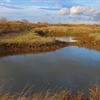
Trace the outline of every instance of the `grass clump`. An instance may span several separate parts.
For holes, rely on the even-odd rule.
[[[89,94],[88,95],[83,91],[82,90],[77,92],[76,94],[73,94],[71,90],[67,89],[57,92],[54,92],[51,90],[50,89],[45,91],[41,91],[37,93],[33,93],[31,92],[34,86],[33,85],[30,87],[29,88],[29,84],[27,84],[24,89],[20,92],[16,92],[14,93],[7,91],[9,92],[2,92],[1,90],[2,90],[4,85],[0,87],[2,89],[0,89],[0,100],[100,100],[100,86],[97,84],[92,85],[92,87],[88,90]]]
[[[0,43],[8,43],[8,44],[12,43],[16,43],[20,44],[23,43],[32,44],[37,43],[37,42],[41,44],[44,43],[53,42],[54,40],[52,38],[48,37],[42,37],[34,33],[30,32],[23,32],[25,33],[21,33],[15,34],[17,33],[12,33],[5,35],[0,36]]]
[[[94,37],[96,41],[97,40],[100,40],[100,32],[98,33],[90,33],[89,35],[90,37]]]

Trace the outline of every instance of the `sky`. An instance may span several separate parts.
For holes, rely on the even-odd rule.
[[[0,18],[5,17],[6,19],[11,21],[16,20],[21,20],[26,19],[31,22],[41,22],[58,23],[99,23],[100,25],[100,0],[0,0]]]

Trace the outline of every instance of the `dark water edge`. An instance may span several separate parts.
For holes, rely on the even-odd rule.
[[[67,42],[68,43],[65,42],[57,41],[53,43],[39,44],[41,45],[32,44],[31,47],[28,43],[27,45],[25,44],[18,45],[18,44],[11,44],[8,46],[7,44],[6,46],[3,44],[4,45],[0,47],[0,57],[12,55],[28,54],[32,53],[30,54],[34,53],[32,54],[37,53],[42,53],[55,51],[62,48],[69,46],[75,46],[78,44],[74,42],[71,43]],[[15,47],[12,46],[14,45]]]

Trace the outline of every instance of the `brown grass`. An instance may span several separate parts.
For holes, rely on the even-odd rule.
[[[12,43],[20,43],[18,44],[24,43],[31,44],[36,43],[40,43],[41,44],[46,42],[47,43],[53,42],[55,40],[53,38],[47,37],[42,37],[38,35],[34,34],[36,33],[30,32],[25,32],[23,33],[16,33],[18,34],[14,33],[6,34],[5,36],[5,34],[1,36],[0,37],[0,43],[9,43],[7,44]]]
[[[98,33],[90,33],[89,35],[90,37],[94,37],[96,41],[97,40],[100,40],[100,32]]]
[[[70,24],[68,25],[62,26],[64,25],[60,26],[52,26],[46,27],[36,28],[32,30],[34,31],[41,35],[50,36],[69,36],[67,35],[74,36],[81,36],[87,34],[96,33],[100,33],[100,25],[76,25],[78,24],[74,25],[72,24],[71,26]]]
[[[71,24],[73,25],[68,24],[70,25],[65,25],[59,26],[55,25],[57,26],[53,26],[42,28],[36,28],[32,30],[34,31],[40,35],[43,36],[70,36],[75,37],[78,41],[78,46],[82,47],[86,47],[87,48],[96,50],[100,51],[100,25],[86,25],[82,24],[84,25],[80,24],[79,25],[77,24],[75,25]]]
[[[18,28],[19,27],[21,23],[21,26],[23,26],[23,29],[29,27],[26,25],[30,25],[32,29],[24,31],[16,33],[17,32],[12,32],[12,33],[8,31],[7,32],[6,34],[0,34],[0,49],[2,48],[6,49],[11,48],[11,50],[16,48],[16,51],[20,48],[24,50],[25,50],[25,47],[29,52],[31,47],[32,48],[33,52],[35,48],[39,49],[43,49],[43,44],[46,51],[48,47],[49,48],[48,51],[52,46],[57,49],[58,48],[57,46],[61,47],[65,46],[59,46],[59,45],[58,41],[56,44],[55,42],[54,38],[50,38],[56,36],[71,36],[76,37],[74,38],[78,40],[77,46],[84,47],[100,51],[100,25],[95,25],[97,24],[92,25],[78,24],[48,24],[40,23],[36,24],[28,23],[27,24],[22,22],[14,21],[16,22],[10,22],[13,26],[13,24],[18,24]],[[5,27],[8,29],[10,28]],[[2,23],[5,24],[7,24],[6,23]],[[56,45],[56,47],[54,46]]]
[[[76,92],[78,93],[74,95],[71,90],[66,89],[59,92],[52,92],[52,90],[41,91],[38,93],[31,93],[31,92],[33,88],[33,84],[30,88],[28,83],[27,85],[26,85],[24,89],[20,92],[15,93],[7,92],[2,92],[1,90],[5,84],[3,84],[0,88],[1,88],[0,91],[0,100],[100,100],[100,86],[97,84],[92,85],[92,87],[88,90],[89,94],[87,97],[84,91],[81,91],[83,90]]]

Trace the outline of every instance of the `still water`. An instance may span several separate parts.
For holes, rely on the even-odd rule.
[[[54,89],[54,87],[58,89],[59,88],[60,89],[68,88],[76,91],[82,89],[86,91],[90,86],[92,81],[92,83],[99,83],[100,79],[100,52],[95,51],[86,49],[87,48],[80,48],[76,46],[69,46],[52,52],[49,52],[37,54],[15,55],[13,56],[1,57],[0,60],[0,82],[2,82],[4,80],[8,80],[8,84],[5,87],[6,90],[9,86],[11,91],[20,91],[23,89],[27,82],[31,84],[34,84],[33,91],[34,92],[38,92],[43,89],[52,88]]]

